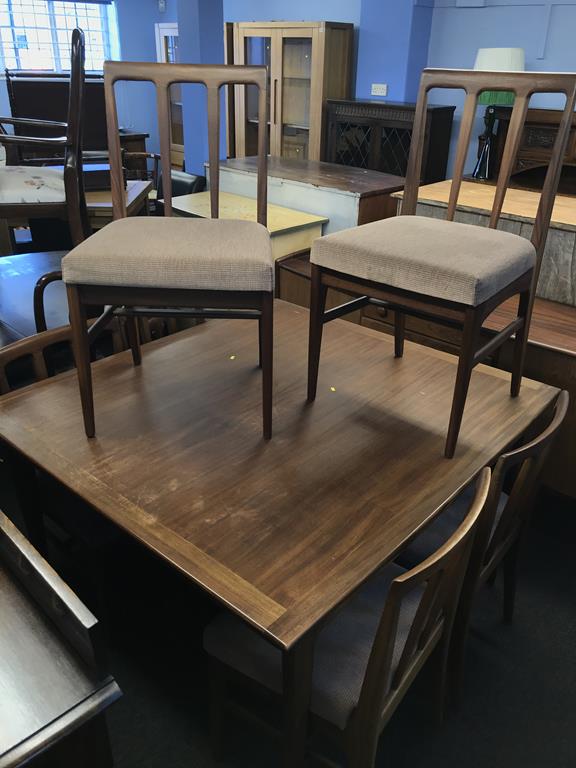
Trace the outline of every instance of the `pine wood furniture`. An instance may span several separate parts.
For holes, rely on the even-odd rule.
[[[536,296],[576,306],[576,285],[571,277],[576,266],[576,198],[564,195],[556,195],[536,290]],[[503,229],[528,238],[532,237],[540,196],[540,192],[509,187],[503,203],[499,226]],[[496,185],[463,180],[454,219],[462,223],[487,224],[496,193]],[[417,214],[443,219],[449,201],[451,180],[420,187],[418,193]],[[393,196],[402,199],[402,191]]]
[[[540,189],[544,180],[545,170],[548,165],[562,116],[562,109],[528,109],[525,128],[512,172],[512,181],[517,186],[533,189]],[[497,127],[492,139],[488,179],[496,179],[503,159],[504,147],[511,120],[512,107],[496,105],[486,107],[486,112],[490,110]],[[563,194],[576,194],[576,175],[573,169],[576,164],[576,114],[573,118],[570,136],[563,160],[563,172],[559,187]],[[479,139],[478,155],[483,149],[483,134]]]
[[[322,159],[331,162],[403,176],[407,173],[409,152],[414,128],[416,104],[412,103],[354,99],[327,99],[327,135],[326,150]],[[455,106],[427,105],[421,182],[426,184],[445,179]]]
[[[413,314],[463,328],[463,334],[445,449],[447,459],[454,456],[472,372],[475,366],[514,335],[515,346],[510,395],[517,398],[520,388],[533,302],[549,224],[576,101],[576,76],[565,74],[501,73],[426,69],[422,75],[405,191],[400,216],[317,240],[313,247],[309,354],[308,401],[315,400],[323,324],[348,312],[376,302],[395,309],[395,355],[402,358],[406,314]],[[531,239],[532,249],[518,237],[496,231],[531,95],[540,92],[560,93],[566,96],[565,109],[544,185]],[[453,223],[479,95],[486,88],[511,91],[515,94],[514,116],[508,136],[505,161],[501,167],[489,224],[490,230]],[[416,216],[419,181],[421,176],[428,93],[435,88],[465,90],[466,97],[446,218],[432,227],[426,218]],[[495,308],[514,295],[519,297],[517,317],[487,343],[481,343],[482,324]],[[330,286],[358,297],[339,308],[325,311],[326,292]],[[413,241],[409,254],[406,246]]]
[[[318,634],[314,650],[314,667],[310,699],[310,721],[317,720],[347,756],[346,765],[355,768],[373,768],[380,735],[421,669],[434,653],[437,715],[442,718],[446,702],[446,682],[452,629],[476,531],[483,516],[490,483],[490,469],[485,467],[480,476],[477,490],[459,527],[442,541],[439,547],[409,571],[393,563],[378,571],[326,622]],[[282,654],[234,615],[223,613],[211,621],[204,631],[204,648],[213,661],[212,736],[217,749],[221,749],[227,737],[223,727],[228,683],[237,677],[282,696]]]
[[[141,356],[137,318],[159,316],[223,317],[258,320],[259,364],[262,369],[262,418],[264,439],[270,439],[272,431],[273,311],[274,272],[269,234],[265,228],[267,220],[267,193],[265,127],[267,89],[266,70],[262,67],[163,64],[131,62],[105,62],[104,71],[114,215],[115,221],[69,253],[62,261],[63,278],[66,283],[86,436],[95,437],[95,424],[87,323],[87,305],[100,305],[106,308],[97,323],[102,327],[116,316],[125,316],[134,366],[140,366]],[[164,177],[170,174],[170,88],[176,84],[201,84],[207,91],[209,156],[211,175],[210,204],[211,220],[201,222],[172,218],[172,186],[166,185],[163,198],[164,217],[150,220],[127,218],[115,88],[117,82],[143,81],[154,84],[157,97],[162,169]],[[219,220],[219,194],[218,175],[220,132],[220,89],[231,84],[248,84],[257,87],[260,123],[258,147],[259,166],[256,222]]]
[[[234,64],[267,65],[269,72],[269,152],[271,156],[316,160],[322,159],[325,121],[324,115],[326,98],[346,98],[351,92],[353,42],[354,28],[352,23],[275,21],[271,22],[237,22],[234,26]],[[235,137],[237,157],[255,155],[258,122],[256,97],[253,91],[237,86],[235,97]]]
[[[449,463],[441,457],[445,409],[449,406],[456,363],[451,356],[411,344],[400,371],[387,336],[343,321],[326,325],[319,388],[324,393],[312,410],[303,405],[308,312],[279,300],[275,306],[276,353],[275,440],[265,444],[261,437],[259,377],[254,366],[258,343],[249,322],[215,320],[143,348],[144,365],[134,372],[127,370],[129,351],[93,363],[94,393],[100,415],[97,439],[85,440],[75,372],[70,372],[0,398],[0,439],[22,458],[50,475],[170,563],[284,650],[287,680],[287,767],[296,768],[302,747],[312,635],[321,622],[370,575],[393,558],[473,478],[517,440],[555,401],[557,389],[527,379],[517,399],[506,397],[508,375],[480,365],[471,384],[458,455]]]
[[[404,178],[394,175],[344,166],[333,163],[277,157],[271,157],[268,166],[268,196],[271,203],[326,217],[323,233],[327,234],[342,229],[395,215],[397,204],[391,195],[404,188]],[[230,159],[220,164],[220,187],[222,191],[236,194],[253,196],[256,188],[256,159],[252,157]]]
[[[117,684],[106,672],[102,656],[102,647],[97,620],[8,519],[0,512],[0,693],[0,768],[18,768],[45,752],[55,765],[81,765],[90,768],[111,768],[113,762],[103,711],[122,694]]]
[[[72,242],[77,245],[90,233],[84,191],[82,168],[82,150],[83,122],[81,118],[84,95],[84,68],[85,50],[84,33],[76,28],[72,33],[71,54],[71,66],[67,123],[56,123],[24,118],[0,117],[0,143],[6,147],[7,151],[29,147],[46,150],[56,150],[64,153],[64,167],[63,172],[47,167],[36,167],[28,165],[10,165],[0,168],[0,179],[2,191],[0,206],[0,220],[4,220],[2,226],[2,249],[10,253],[6,221],[12,219],[65,219],[69,225]],[[29,135],[36,129],[59,128],[59,137]],[[13,135],[6,132],[2,125],[11,125],[21,130],[26,125],[27,135]],[[12,190],[16,190],[13,200],[10,195]]]
[[[313,241],[322,235],[324,226],[328,220],[324,217],[273,204],[267,204],[267,226],[270,234],[273,258],[275,260],[311,247]],[[219,192],[219,218],[256,222],[258,215],[258,203],[256,198],[223,191]],[[205,218],[211,218],[211,195],[210,191],[173,197],[172,203],[173,209],[176,215]]]
[[[477,532],[459,603],[451,644],[450,673],[453,690],[458,692],[462,675],[465,645],[473,600],[480,587],[494,578],[501,567],[503,575],[503,618],[509,623],[512,619],[515,604],[517,560],[522,537],[534,506],[542,467],[567,413],[569,401],[568,392],[562,391],[559,396],[548,424],[535,436],[526,443],[502,455],[498,460],[494,469],[488,499]],[[406,568],[414,567],[433,553],[439,544],[446,541],[462,523],[475,490],[470,486],[401,553],[396,562]]]

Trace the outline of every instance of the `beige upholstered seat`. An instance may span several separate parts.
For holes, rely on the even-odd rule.
[[[477,306],[533,268],[536,260],[535,248],[529,240],[514,234],[493,229],[418,216],[398,216],[336,233],[316,240],[312,247],[311,262],[320,266],[360,278],[414,292],[471,306]]]
[[[57,168],[47,167],[5,166],[0,168],[0,204],[64,203],[66,199],[64,184],[63,171]]]
[[[119,220],[102,229],[71,251],[62,261],[64,282],[73,284],[230,291],[273,291],[274,267],[268,230],[256,222],[184,218],[134,217]]]

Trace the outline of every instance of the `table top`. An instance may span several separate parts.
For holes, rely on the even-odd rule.
[[[86,201],[89,214],[93,216],[101,215],[106,216],[111,215],[112,209],[112,195],[111,190],[103,190],[99,191],[90,191],[86,193]],[[126,188],[126,201],[128,216],[135,206],[139,205],[152,189],[153,185],[151,181],[139,180],[128,180]]]
[[[268,204],[268,228],[272,236],[286,233],[328,222],[327,218],[272,204]],[[256,199],[225,192],[220,192],[219,219],[236,219],[248,221],[257,221]],[[210,191],[173,197],[173,210],[182,215],[194,216],[206,218],[211,217],[210,196]]]
[[[308,325],[308,310],[279,301],[275,304],[275,387],[273,439],[267,443],[261,437],[261,377],[258,367],[257,323],[241,320],[216,320],[142,347],[143,365],[134,369],[128,352],[93,363],[97,437],[89,441],[84,435],[76,375],[72,371],[0,398],[0,438],[5,440],[283,647],[290,647],[381,565],[393,558],[406,542],[489,462],[515,441],[555,398],[557,389],[525,378],[519,398],[509,398],[509,374],[480,365],[474,371],[455,459],[446,460],[443,451],[457,363],[457,358],[407,342],[404,359],[394,359],[391,338],[340,319],[325,326],[317,399],[313,405],[305,404]]]
[[[534,222],[540,198],[540,193],[531,190],[508,188],[502,210],[502,218],[510,218],[530,223]],[[465,211],[486,213],[491,210],[495,194],[496,186],[491,184],[468,181],[463,180],[458,201],[458,209]],[[576,197],[557,194],[552,215],[551,226],[572,230],[576,230]],[[443,207],[447,206],[450,192],[451,180],[446,180],[437,183],[421,186],[418,193],[418,201],[422,203],[438,204]],[[402,198],[402,191],[393,195],[398,198]]]
[[[388,194],[403,189],[405,181],[403,177],[371,170],[353,167],[327,162],[276,157],[269,157],[268,162],[268,176],[302,183],[322,188],[332,189],[356,195],[362,198],[379,194]],[[245,158],[233,158],[221,163],[220,168],[224,170],[233,170],[255,174],[257,170],[257,157],[247,157]]]

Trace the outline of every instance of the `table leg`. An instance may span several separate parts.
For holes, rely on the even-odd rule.
[[[284,652],[283,659],[284,726],[283,763],[284,768],[299,768],[305,765],[308,729],[308,719],[313,667],[314,636],[310,634],[303,638],[289,650]]]

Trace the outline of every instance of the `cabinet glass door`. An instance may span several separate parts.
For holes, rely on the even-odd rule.
[[[250,33],[244,33],[244,64],[249,65],[263,65],[267,67],[268,89],[268,95],[267,114],[270,115],[270,92],[272,53],[272,36],[254,35]],[[258,87],[249,85],[244,87],[245,95],[245,152],[246,156],[258,155]],[[268,117],[267,128],[267,142],[268,152],[270,152],[270,123]]]
[[[281,156],[288,158],[307,159],[309,146],[311,90],[312,76],[312,38],[308,37],[282,36],[282,115],[281,138]]]
[[[172,85],[170,91],[171,131],[171,163],[177,167],[183,167],[184,155],[184,134],[182,100],[182,89],[180,85]],[[168,23],[156,24],[157,60],[164,63],[177,63],[179,59],[178,38],[178,28],[177,24]]]

